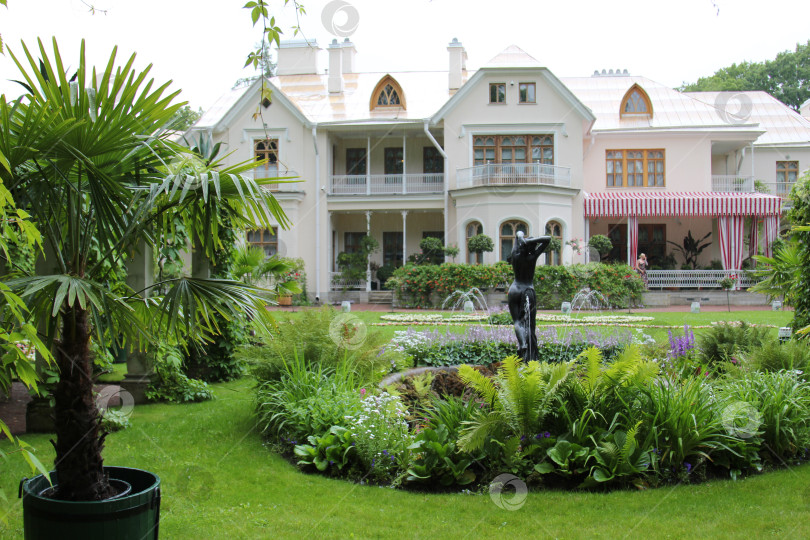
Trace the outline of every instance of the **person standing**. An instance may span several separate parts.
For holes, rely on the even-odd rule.
[[[649,266],[646,255],[642,252],[636,262],[635,270],[639,273],[644,285],[644,288],[647,289],[648,285],[647,270]]]

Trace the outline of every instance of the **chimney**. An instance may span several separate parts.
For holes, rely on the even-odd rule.
[[[291,75],[314,74],[318,74],[318,66],[317,57],[320,50],[315,40],[310,41],[304,40],[290,40],[280,42],[278,49],[277,75]]]
[[[463,81],[463,77],[466,73],[466,65],[467,55],[463,45],[459,42],[457,38],[453,38],[452,42],[448,45],[447,49],[449,53],[449,88],[451,91],[459,89]]]
[[[348,74],[355,73],[355,61],[356,49],[353,43],[349,41],[348,36],[342,44],[342,74]]]
[[[342,65],[342,47],[337,41],[337,39],[333,39],[332,43],[328,47],[329,62],[328,79],[328,93],[341,93],[343,90]]]

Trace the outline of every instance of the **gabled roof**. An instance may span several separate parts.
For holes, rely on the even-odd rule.
[[[683,93],[641,76],[623,76],[601,76],[565,78],[560,79],[583,103],[591,109],[597,118],[592,131],[613,131],[643,129],[690,129],[695,128],[706,129],[717,128],[726,131],[730,128],[745,131],[758,130],[754,119],[739,124],[727,121],[716,108],[688,94]],[[626,93],[635,84],[644,89],[652,102],[654,113],[652,117],[621,116],[620,109],[622,100]]]
[[[755,146],[768,145],[784,145],[789,144],[810,145],[810,119],[802,116],[766,92],[760,91],[749,91],[745,92],[689,92],[685,94],[704,103],[716,106],[735,101],[739,102],[740,98],[734,97],[742,95],[751,103],[749,111],[746,102],[735,106],[741,110],[737,113],[741,116],[750,116],[750,122],[757,123],[767,131],[756,140]]]
[[[243,114],[247,107],[258,106],[258,97],[261,90],[261,80],[257,80],[247,86],[235,88],[220,97],[210,109],[206,111],[200,119],[192,126],[191,130],[205,130],[209,129],[215,131],[222,129],[235,118]],[[279,104],[287,109],[305,125],[310,123],[299,108],[273,84],[272,80],[265,83],[270,90],[273,104]]]
[[[504,70],[527,71],[538,73],[543,76],[547,83],[557,91],[559,95],[575,109],[587,122],[592,123],[595,118],[593,112],[559,79],[546,68],[541,65],[537,60],[515,45],[510,45],[474,74],[438,111],[431,119],[432,123],[437,123],[445,117],[464,97],[487,72],[500,72]]]
[[[487,68],[501,68],[505,67],[512,68],[538,68],[543,67],[541,63],[524,51],[519,47],[515,45],[511,45],[491,59],[487,64],[482,67]]]

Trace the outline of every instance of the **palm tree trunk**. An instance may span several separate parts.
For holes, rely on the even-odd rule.
[[[90,335],[87,310],[75,305],[65,313],[61,339],[55,356],[59,370],[59,381],[55,389],[56,443],[52,442],[56,450],[55,465],[58,483],[57,498],[62,500],[89,501],[105,499],[111,495],[108,479],[103,470],[103,460],[101,456],[105,435],[100,435],[100,414],[95,405],[93,393],[92,365],[89,348]]]

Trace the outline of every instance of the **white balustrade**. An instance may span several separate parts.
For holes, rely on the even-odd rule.
[[[571,186],[571,172],[569,167],[565,167],[536,163],[521,163],[499,164],[491,163],[457,170],[457,180],[459,188],[465,188],[481,186],[539,185]]]
[[[425,174],[383,174],[361,175],[331,175],[330,195],[382,195],[440,193],[444,193],[444,173],[427,173]]]
[[[721,289],[719,281],[727,277],[736,278],[735,289],[745,289],[754,285],[758,281],[748,271],[744,270],[647,270],[648,289],[656,288]]]

